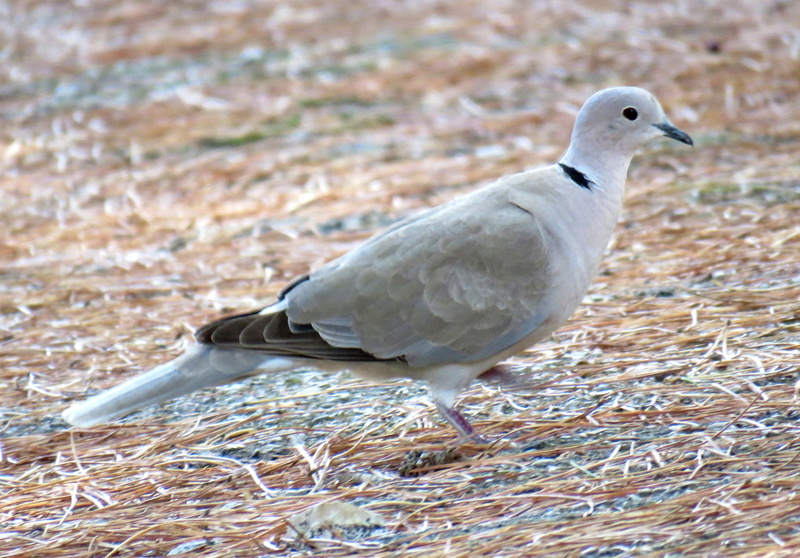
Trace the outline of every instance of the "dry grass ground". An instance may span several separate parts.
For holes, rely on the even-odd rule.
[[[800,552],[800,347],[800,3],[786,0],[664,3],[620,1],[428,1],[70,2],[19,0],[0,4],[0,534],[2,556],[479,556],[797,556]],[[677,125],[694,135],[696,148],[657,141],[640,154],[631,168],[626,209],[601,275],[571,323],[516,361],[529,370],[534,388],[507,393],[478,384],[465,395],[463,408],[481,431],[499,440],[489,448],[463,446],[462,459],[402,476],[412,451],[438,451],[453,445],[456,434],[440,422],[421,387],[403,383],[383,387],[315,373],[263,378],[194,395],[104,427],[69,430],[58,414],[66,405],[178,354],[194,328],[224,313],[265,304],[289,279],[361,242],[377,227],[503,175],[556,160],[566,145],[576,108],[596,89],[622,83],[654,90]],[[323,501],[351,502],[383,515],[384,530],[303,542],[286,524],[291,515]]]

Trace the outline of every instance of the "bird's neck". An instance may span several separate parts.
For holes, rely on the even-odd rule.
[[[586,178],[599,188],[614,196],[622,196],[625,181],[632,156],[622,156],[617,152],[611,152],[595,149],[583,149],[580,144],[572,143],[561,160],[560,164],[571,168],[586,176]]]

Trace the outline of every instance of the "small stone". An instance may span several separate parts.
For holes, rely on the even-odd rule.
[[[385,521],[381,515],[346,502],[333,501],[318,504],[302,512],[293,515],[287,520],[296,531],[307,538],[337,538],[343,540],[361,540],[368,537],[373,531],[384,527]]]

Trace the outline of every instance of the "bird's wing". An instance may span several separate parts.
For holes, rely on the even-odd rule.
[[[199,329],[195,335],[198,342],[222,349],[245,349],[275,356],[308,358],[312,359],[342,361],[370,361],[383,360],[356,347],[348,347],[334,346],[323,338],[312,326],[290,323],[284,308],[269,312],[259,311],[223,318],[208,324]]]
[[[280,303],[262,311],[228,318],[206,325],[197,332],[198,341],[224,348],[242,348],[277,355],[346,361],[401,360],[416,368],[446,363],[478,361],[503,351],[531,334],[561,306],[556,283],[563,278],[564,256],[557,229],[536,209],[537,192],[550,192],[564,186],[562,173],[542,169],[515,175],[397,224],[317,271],[291,284],[282,294]],[[519,186],[526,188],[526,203],[514,203]],[[552,200],[543,206],[552,207]]]
[[[477,361],[502,351],[528,336],[548,317],[557,301],[551,296],[557,275],[553,267],[556,247],[546,222],[532,211],[512,203],[511,187],[501,182],[442,206],[422,219],[402,223],[314,273],[285,293],[289,325],[299,331],[307,324],[328,344],[345,349],[358,349],[379,359],[401,359],[413,366],[426,366],[452,362]],[[538,173],[526,173],[535,181]]]

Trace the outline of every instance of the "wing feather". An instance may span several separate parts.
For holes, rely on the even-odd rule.
[[[380,358],[401,358],[415,366],[427,366],[445,362],[478,360],[509,347],[527,336],[550,315],[547,294],[553,285],[553,271],[548,268],[547,239],[534,215],[510,202],[502,190],[488,196],[466,196],[425,220],[419,220],[373,240],[313,274],[289,293],[287,313],[292,321],[311,324],[328,342],[359,348]],[[467,206],[479,202],[482,208],[479,213]]]
[[[554,257],[549,247],[559,240],[550,238],[546,224],[513,199],[515,188],[531,172],[477,191],[402,222],[308,276],[301,277],[282,292],[279,303],[260,312],[224,319],[202,328],[197,335],[201,342],[229,348],[246,348],[271,354],[342,360],[402,360],[413,366],[428,366],[445,363],[478,361],[507,349],[530,335],[554,313]]]

